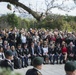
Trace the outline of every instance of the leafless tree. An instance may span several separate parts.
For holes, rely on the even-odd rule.
[[[70,1],[71,0],[45,0],[46,9],[45,12],[46,10],[45,14],[48,15],[49,14],[51,9],[56,8],[57,8],[64,11],[71,12],[69,11],[73,9],[76,8],[75,4],[74,6],[69,6],[71,5],[67,6],[69,5],[65,5],[65,3]],[[75,1],[76,1],[76,0],[73,0]],[[58,2],[60,1],[60,3]]]
[[[20,0],[0,0],[0,2],[9,2],[9,3],[14,5],[18,10],[19,12],[23,12],[21,11],[26,12],[23,10],[25,10],[30,14],[38,21],[40,21],[42,19],[43,13],[41,13],[41,14],[35,11],[29,7],[24,4],[20,2],[18,1]],[[59,0],[62,1],[59,5],[58,0],[44,0],[45,2],[46,7],[45,14],[47,15],[51,9],[56,8],[66,11],[67,11],[67,9],[70,9],[68,7],[63,4],[68,0]],[[70,10],[73,9],[75,7],[71,7]],[[9,4],[8,6],[10,6]],[[75,0],[74,1],[75,3]],[[69,10],[68,10],[68,11],[69,11]]]

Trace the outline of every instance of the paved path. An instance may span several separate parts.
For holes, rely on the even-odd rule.
[[[47,64],[49,65],[43,65],[43,67],[41,71],[43,75],[65,75],[64,66],[65,65],[53,65]],[[17,72],[22,74],[20,75],[25,75],[26,71],[30,68],[32,68],[32,66],[27,66],[29,67],[25,68],[14,70]]]

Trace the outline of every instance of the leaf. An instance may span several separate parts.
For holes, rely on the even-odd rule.
[[[12,10],[12,9],[10,4],[7,4],[7,8],[10,10]]]

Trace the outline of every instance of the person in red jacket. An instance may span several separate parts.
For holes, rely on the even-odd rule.
[[[62,53],[64,57],[63,62],[64,64],[66,62],[67,58],[67,50],[66,43],[64,42],[62,42]]]

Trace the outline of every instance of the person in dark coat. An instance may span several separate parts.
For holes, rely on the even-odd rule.
[[[33,58],[37,56],[37,52],[33,42],[31,44],[31,48],[30,46],[29,51],[31,56],[31,60],[32,62]]]
[[[41,57],[42,57],[43,52],[42,47],[40,44],[40,42],[37,42],[37,49],[36,47],[37,51],[37,55]]]
[[[24,56],[23,47],[22,49],[21,44],[18,44],[17,51],[16,49],[18,56],[21,60],[22,67],[24,67]]]
[[[57,64],[58,64],[58,56],[57,49],[55,49],[55,45],[51,44],[53,45],[50,45],[48,51],[49,49],[49,55],[50,63],[54,64],[56,60]]]
[[[31,55],[30,55],[28,47],[27,49],[27,44],[24,44],[23,52],[24,58],[24,63],[26,68],[28,65],[28,59],[29,59]]]
[[[41,75],[43,74],[39,71],[42,69],[43,59],[40,57],[35,57],[33,60],[33,64],[34,68],[27,70],[26,74],[24,75]]]
[[[12,50],[14,61],[13,59],[14,65],[15,70],[16,69],[21,68],[22,64],[21,66],[21,61],[19,57],[18,56],[17,52],[15,48],[15,46],[11,46],[11,52]]]
[[[14,45],[15,47],[16,43],[16,39],[14,30],[11,30],[11,33],[9,33],[9,38],[8,36],[9,40],[9,44],[10,46]]]
[[[21,33],[20,31],[17,35],[16,40],[16,46],[17,48],[18,44],[21,44]]]
[[[62,53],[60,43],[57,43],[57,44],[55,48],[56,55],[55,53],[57,62],[57,64],[59,59],[59,63],[62,64],[62,61],[64,57]]]
[[[3,68],[10,69],[12,72],[14,70],[14,66],[12,62],[10,61],[13,60],[13,55],[12,51],[8,50],[7,50],[5,54],[6,59],[2,60],[0,64],[0,67]]]
[[[68,47],[68,59],[70,60],[74,60],[75,52],[76,48],[74,44],[72,43],[74,42],[70,42],[69,46]]]

